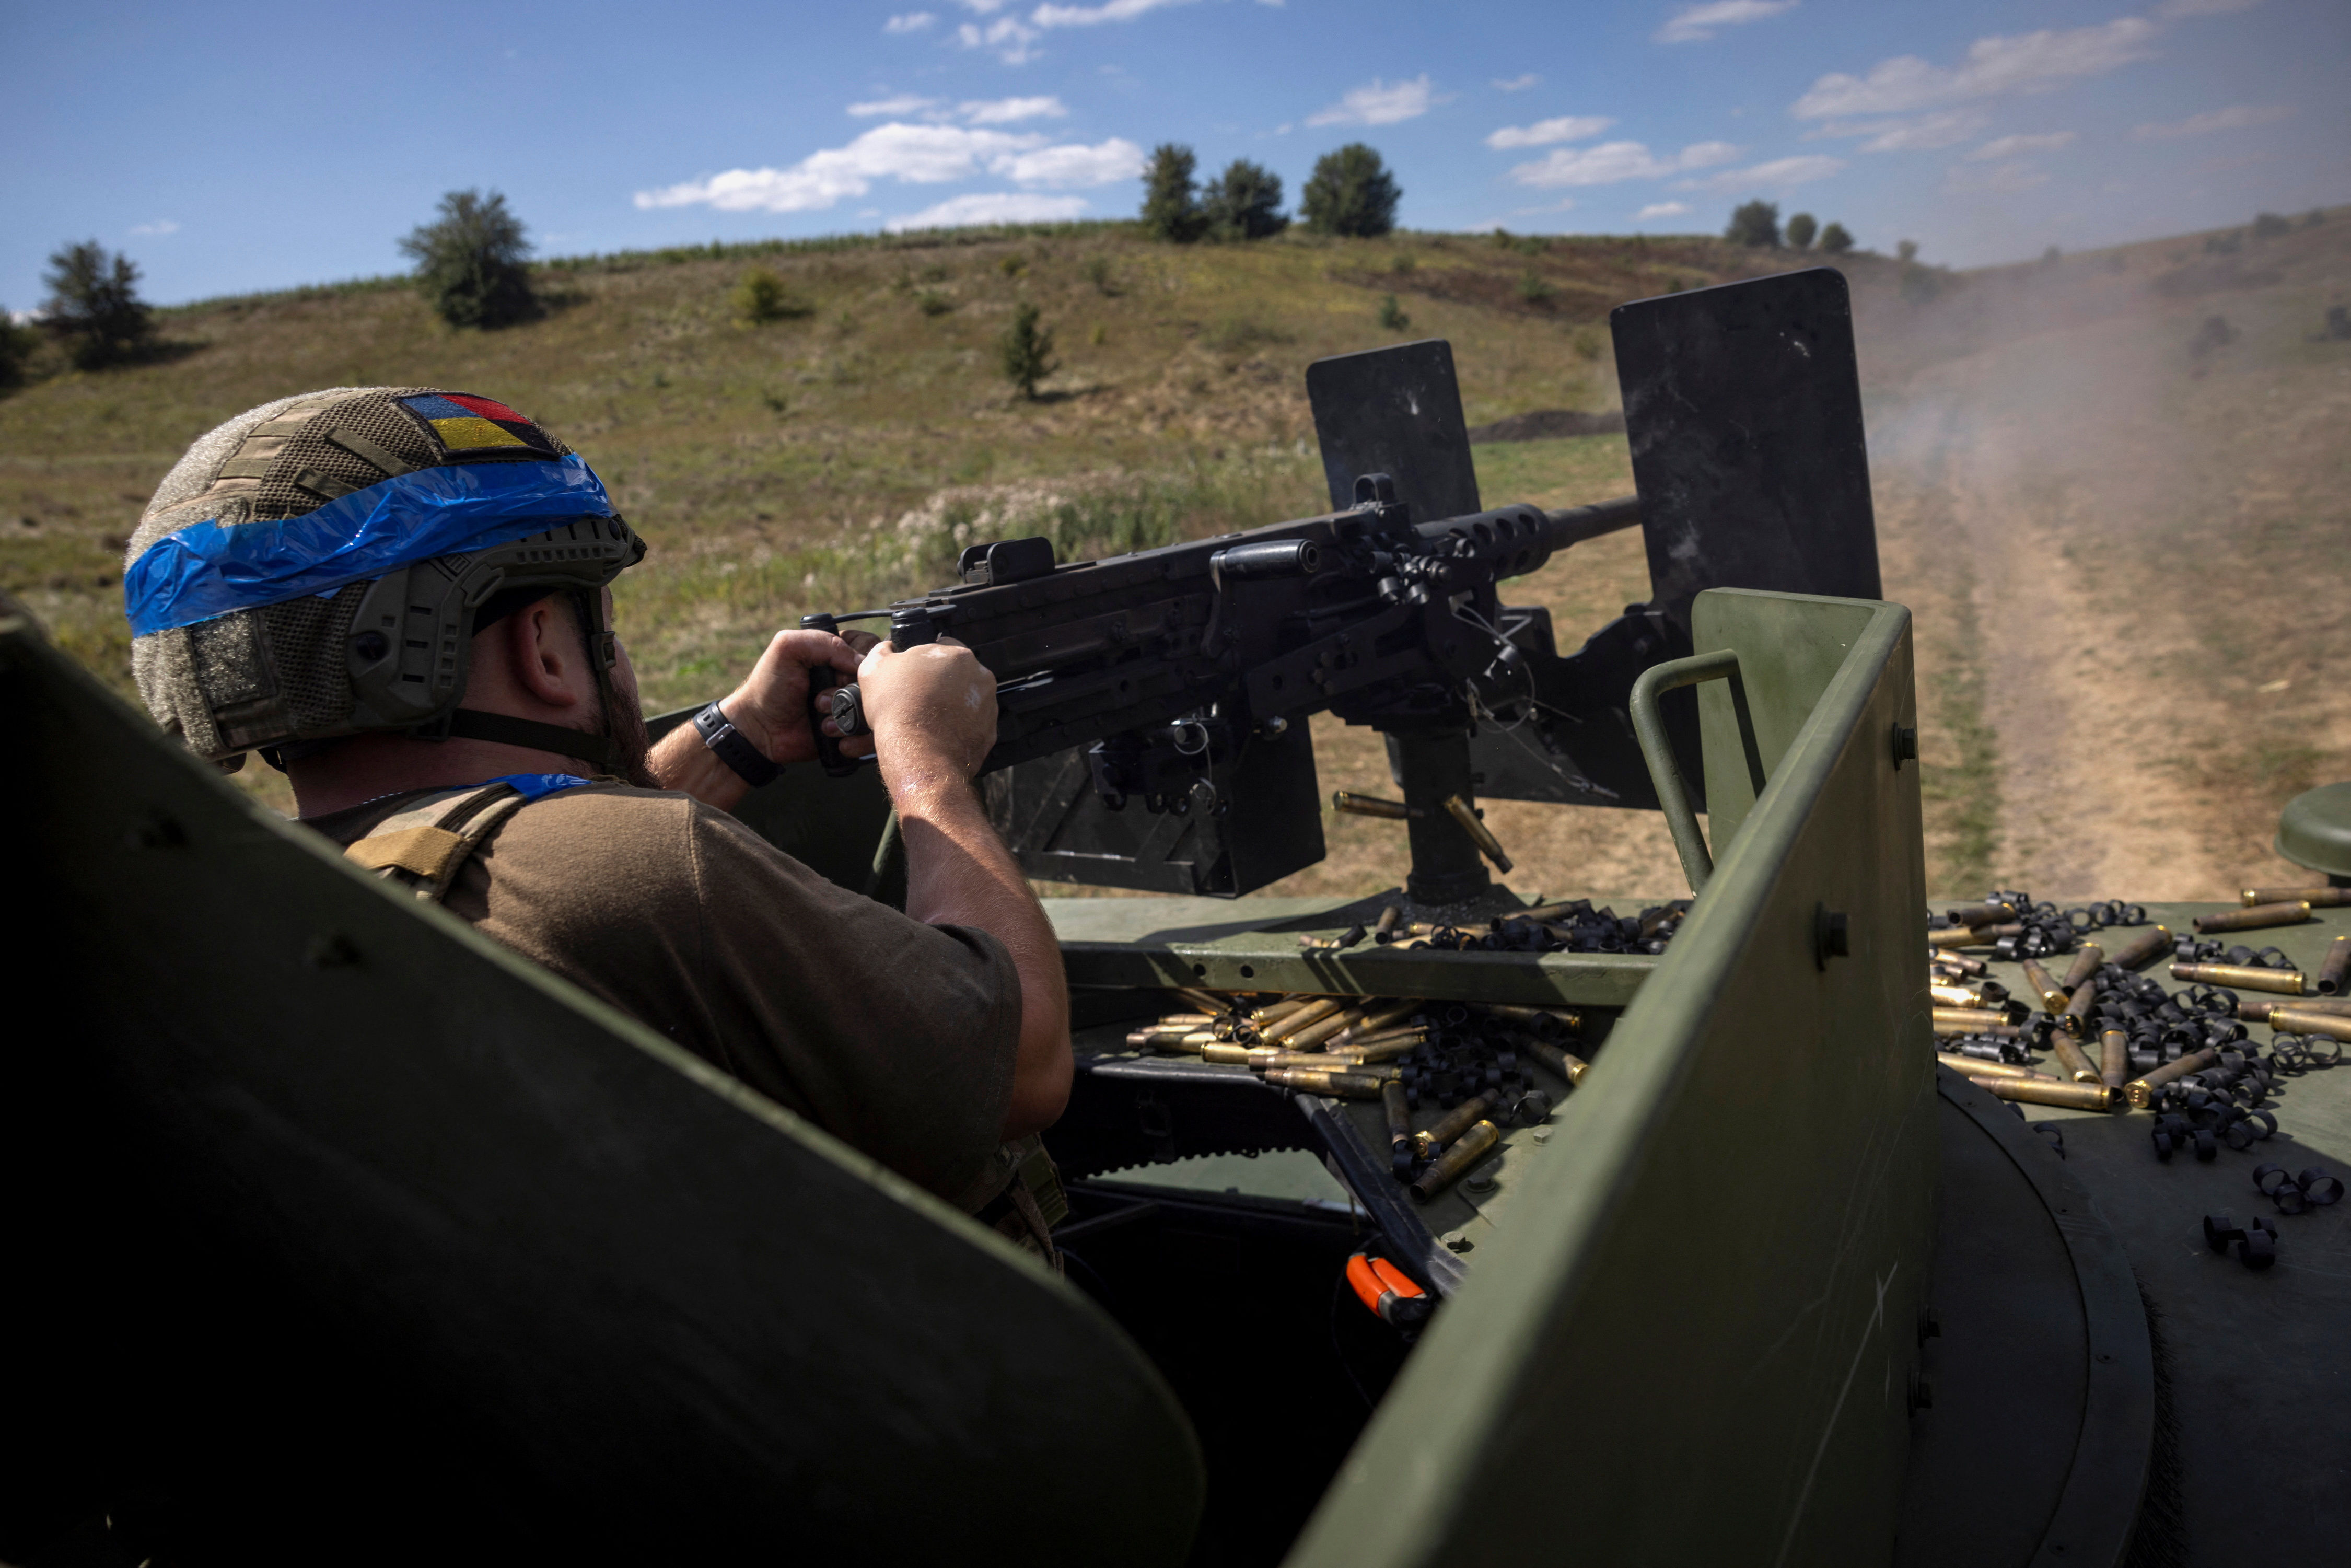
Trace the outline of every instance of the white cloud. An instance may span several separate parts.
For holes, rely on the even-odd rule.
[[[1144,167],[1144,155],[1138,144],[1113,137],[1094,147],[1074,144],[1055,146],[996,160],[990,166],[991,171],[1022,184],[1066,189],[1098,186],[1140,176]]]
[[[1795,8],[1800,0],[1716,0],[1678,12],[1654,37],[1656,42],[1668,44],[1709,40],[1718,28],[1764,20]]]
[[[2138,125],[2133,131],[2134,138],[2141,141],[2169,140],[2253,127],[2280,121],[2294,112],[2291,105],[2238,105],[2196,114],[2178,122]]]
[[[1980,110],[1944,110],[1914,118],[1898,118],[1823,128],[1821,134],[1869,136],[1860,150],[1874,152],[1938,150],[1971,139],[1990,123],[1990,116]]]
[[[706,204],[722,211],[789,212],[829,208],[842,199],[864,195],[874,180],[893,179],[904,183],[940,183],[972,177],[985,166],[1036,150],[1047,140],[1041,136],[945,126],[915,126],[893,121],[862,134],[845,147],[819,152],[787,169],[731,170],[705,179],[635,193],[634,204],[643,209]]]
[[[704,204],[724,211],[789,212],[828,209],[842,200],[862,196],[879,180],[933,184],[970,178],[985,172],[1022,184],[1066,189],[1103,184],[1136,176],[1144,164],[1142,149],[1116,137],[1097,145],[1047,146],[1044,135],[937,125],[918,126],[894,122],[868,131],[843,148],[821,151],[786,169],[732,170],[708,178],[634,194],[641,210]]]
[[[1741,149],[1725,142],[1702,142],[1687,147],[1679,153],[1658,158],[1642,142],[1624,141],[1580,150],[1557,149],[1540,161],[1517,165],[1510,172],[1519,183],[1538,187],[1588,186],[1635,179],[1656,178],[1723,163],[1736,158]]]
[[[928,28],[937,20],[934,14],[926,11],[891,16],[885,23],[885,33],[895,35],[910,34]]]
[[[1970,162],[1985,162],[2013,158],[2025,153],[2062,149],[2076,140],[2075,133],[2068,131],[2033,134],[2011,134],[1984,143],[1967,155]]]
[[[1679,182],[1675,188],[1727,191],[1746,188],[1781,188],[1825,178],[1847,167],[1844,160],[1822,154],[1791,156],[1740,169],[1723,171],[1700,181]]]
[[[2167,0],[2156,8],[2156,16],[2167,19],[2171,19],[2233,14],[2252,8],[2261,0]]]
[[[966,48],[987,48],[994,50],[1005,64],[1022,65],[1034,57],[1033,46],[1042,34],[1012,17],[998,17],[984,29],[973,24],[962,24],[957,30],[957,41]]]
[[[1678,201],[1670,201],[1645,205],[1635,214],[1637,222],[1687,214],[1691,209],[1687,204]]]
[[[1989,170],[1973,170],[1956,166],[1948,172],[1946,187],[1954,192],[2002,194],[2020,193],[2048,183],[2049,176],[2024,161],[2010,161]]]
[[[1152,11],[1171,5],[1187,4],[1190,0],[1109,0],[1104,4],[1092,6],[1042,4],[1031,14],[1029,20],[1037,26],[1042,28],[1095,26],[1103,23],[1133,21]]]
[[[849,105],[846,111],[850,116],[866,118],[886,116],[895,117],[917,113],[937,107],[939,100],[911,94],[899,94],[888,98]]]
[[[131,235],[141,236],[163,236],[178,232],[181,226],[178,222],[167,218],[132,226],[129,231]]]
[[[1056,95],[1010,98],[994,100],[970,100],[958,105],[957,113],[967,124],[979,125],[1011,123],[1029,119],[1065,117],[1069,111]]]
[[[1370,84],[1347,90],[1340,101],[1308,117],[1306,123],[1311,126],[1339,124],[1385,125],[1424,115],[1435,103],[1447,100],[1434,95],[1429,78],[1425,74],[1414,79],[1388,85],[1377,78]]]
[[[1541,78],[1533,73],[1529,73],[1509,79],[1494,79],[1490,84],[1495,89],[1504,92],[1515,92],[1530,89],[1539,84]]]
[[[883,227],[892,234],[924,229],[1008,224],[1064,221],[1080,216],[1089,204],[1082,196],[1049,196],[1027,193],[971,193],[952,198],[922,211],[887,221]]]
[[[1911,55],[1881,61],[1863,78],[1837,72],[1820,77],[1790,110],[1798,119],[1820,119],[1848,115],[1901,114],[1991,97],[2051,90],[2065,82],[2105,73],[2150,56],[2158,25],[2142,18],[2126,16],[2097,26],[1980,38],[1970,46],[1964,63],[1945,68]]]
[[[957,0],[965,8],[979,15],[990,15],[1003,8],[1008,0]]]
[[[1518,149],[1586,139],[1605,130],[1615,122],[1612,118],[1593,116],[1568,116],[1545,120],[1525,127],[1499,129],[1486,139],[1487,146],[1499,150]]]

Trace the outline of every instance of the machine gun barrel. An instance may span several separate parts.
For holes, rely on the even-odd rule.
[[[892,605],[893,644],[952,635],[998,678],[999,737],[982,771],[1118,737],[1124,751],[1190,758],[1230,749],[1245,728],[1265,724],[1275,734],[1294,718],[1335,706],[1369,719],[1411,687],[1493,685],[1489,706],[1522,695],[1524,681],[1511,679],[1514,651],[1497,628],[1496,582],[1538,570],[1561,549],[1639,523],[1636,497],[1552,512],[1522,505],[1415,525],[1387,489],[1352,510],[1093,561],[1056,565],[1043,539],[1003,541],[966,550],[960,584]],[[825,693],[811,722],[831,718],[845,737],[871,730],[852,685]],[[1169,769],[1130,760],[1123,775],[1149,782]],[[810,615],[803,622],[831,630],[836,618]]]

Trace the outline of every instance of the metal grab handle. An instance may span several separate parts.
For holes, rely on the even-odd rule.
[[[1713,870],[1712,857],[1695,815],[1657,705],[1660,693],[1724,678],[1734,683],[1734,701],[1743,707],[1744,695],[1737,653],[1725,650],[1658,664],[1643,672],[1633,685],[1628,706],[1632,723],[1686,875],[1694,894],[1702,891]]]

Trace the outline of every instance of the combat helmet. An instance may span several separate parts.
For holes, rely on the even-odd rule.
[[[337,388],[278,400],[242,413],[198,439],[162,483],[127,549],[124,584],[135,680],[154,717],[196,752],[234,770],[252,750],[276,765],[346,736],[394,731],[433,739],[455,735],[551,748],[611,768],[615,644],[603,611],[602,588],[645,552],[586,463],[527,417],[492,398],[428,387]],[[570,591],[587,640],[609,732],[601,738],[461,707],[474,633],[503,613],[559,591]]]

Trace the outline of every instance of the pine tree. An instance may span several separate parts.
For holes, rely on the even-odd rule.
[[[1147,235],[1169,243],[1188,243],[1199,237],[1202,225],[1195,191],[1196,155],[1188,146],[1166,142],[1155,149],[1145,177],[1146,188],[1141,216]]]
[[[1208,232],[1222,239],[1247,240],[1269,236],[1286,228],[1290,220],[1279,211],[1284,195],[1280,179],[1262,166],[1246,160],[1235,160],[1209,188],[1202,210]]]
[[[140,269],[122,254],[110,255],[94,240],[62,247],[49,256],[49,270],[43,279],[52,292],[43,307],[42,325],[65,341],[73,362],[78,369],[96,370],[132,361],[150,346],[153,330],[150,309],[136,293]]]
[[[1392,231],[1401,192],[1378,153],[1364,143],[1351,143],[1320,158],[1301,195],[1301,212],[1311,232],[1353,237],[1377,237]]]
[[[417,261],[417,283],[438,312],[452,327],[497,328],[535,316],[538,308],[524,265],[531,251],[523,223],[507,208],[502,193],[469,190],[447,193],[440,202],[438,221],[419,226],[399,242],[400,248]]]
[[[1051,375],[1059,366],[1051,358],[1054,343],[1053,333],[1039,326],[1040,309],[1034,302],[1022,302],[1018,308],[998,346],[1004,373],[1027,400],[1035,400],[1037,382]]]

